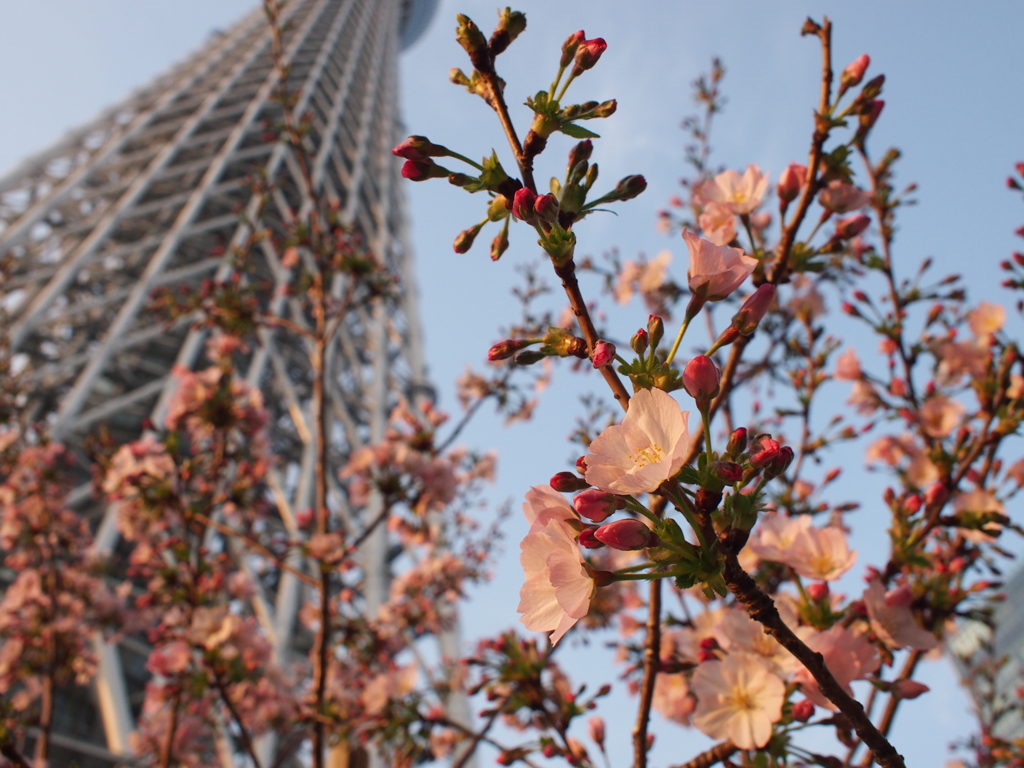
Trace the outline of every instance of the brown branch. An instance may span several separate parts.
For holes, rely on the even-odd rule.
[[[462,752],[456,760],[452,764],[451,768],[464,768],[475,752],[480,742],[486,738],[488,733],[500,712],[500,708],[496,707],[493,711],[480,731],[474,733],[470,740],[470,743],[461,747]]]
[[[259,760],[253,743],[239,713],[230,698],[222,677],[218,671],[211,668],[216,686],[232,718],[235,722],[239,729],[240,739],[243,749],[253,762],[255,768],[261,768],[261,764]]]
[[[479,72],[487,83],[491,97],[488,101],[498,116],[514,154],[517,165],[522,176],[524,185],[536,194],[537,188],[533,175],[532,160],[526,156],[511,119],[498,75],[492,68],[490,72]]]
[[[739,750],[731,741],[725,741],[720,743],[708,750],[696,756],[687,762],[672,768],[709,768],[722,761],[726,760]]]
[[[789,257],[799,229],[819,188],[818,171],[823,152],[823,146],[829,135],[829,128],[825,120],[830,111],[831,89],[833,76],[831,62],[831,21],[825,17],[821,26],[815,30],[822,47],[822,65],[821,94],[819,108],[815,116],[815,130],[813,134],[806,175],[799,204],[793,219],[783,230],[777,250],[777,256],[774,269],[768,282],[777,285],[786,281],[790,270]]]
[[[758,586],[739,564],[735,553],[727,552],[724,573],[725,581],[731,592],[752,618],[761,623],[766,634],[771,636],[793,654],[808,670],[817,682],[821,693],[845,715],[862,741],[873,752],[875,761],[883,768],[906,768],[903,758],[871,721],[861,704],[849,694],[836,680],[824,662],[823,656],[807,647],[783,621],[774,603]]]
[[[639,692],[640,698],[636,721],[632,733],[634,753],[634,768],[646,768],[648,747],[648,726],[660,660],[661,642],[661,611],[662,604],[661,579],[655,579],[650,584],[650,592],[643,661],[643,676]],[[655,496],[652,505],[652,512],[660,518],[664,512],[667,502],[664,496]]]
[[[888,735],[901,699],[894,694],[891,693],[878,728],[883,735]],[[913,650],[907,659],[902,670],[894,682],[911,679],[920,660],[924,657],[924,652],[917,650]],[[862,768],[868,768],[875,760],[870,752],[861,763]]]
[[[173,746],[174,738],[177,728],[179,711],[182,695],[180,685],[175,691],[171,704],[171,715],[166,734],[160,748],[159,759],[159,768],[170,768],[173,751]]]

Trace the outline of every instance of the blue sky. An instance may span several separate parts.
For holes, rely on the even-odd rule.
[[[738,169],[755,162],[775,178],[789,161],[805,160],[818,84],[819,50],[814,40],[798,36],[806,15],[832,17],[835,62],[839,68],[865,51],[872,56],[871,74],[886,73],[886,109],[873,138],[876,155],[892,144],[904,150],[897,180],[919,183],[918,206],[902,214],[896,248],[897,269],[908,275],[925,256],[934,256],[941,272],[963,272],[974,297],[1004,301],[997,264],[1020,244],[1012,233],[1024,220],[1020,199],[1005,189],[1004,178],[1024,155],[1020,129],[1024,122],[1024,50],[1019,43],[1024,7],[1019,3],[772,2],[662,0],[565,2],[527,1],[516,6],[528,13],[529,29],[499,61],[512,105],[550,82],[564,36],[580,27],[610,44],[602,62],[572,87],[580,100],[618,98],[619,112],[601,125],[595,156],[607,184],[626,174],[643,173],[651,184],[643,197],[617,208],[618,216],[593,217],[580,227],[578,253],[598,255],[616,246],[625,257],[671,249],[675,276],[685,273],[685,249],[655,230],[655,213],[675,191],[683,169],[681,118],[692,111],[689,84],[716,54],[725,61],[727,106],[712,136],[717,162]],[[253,6],[250,0],[6,0],[0,10],[0,101],[6,109],[0,128],[0,173],[157,74]],[[513,246],[498,265],[486,258],[487,237],[470,255],[453,254],[450,242],[458,231],[481,218],[480,201],[440,183],[408,186],[430,372],[441,390],[441,406],[456,412],[451,381],[469,365],[479,367],[500,325],[514,319],[515,306],[507,294],[515,266],[538,258],[533,239],[513,231]],[[474,157],[495,149],[509,158],[496,122],[482,102],[447,82],[448,68],[468,65],[453,38],[455,12],[466,12],[487,29],[493,22],[495,5],[481,0],[442,0],[437,17],[423,39],[403,56],[402,106],[409,133],[423,134]],[[571,430],[578,393],[600,382],[560,371],[531,423],[506,429],[486,412],[464,433],[467,444],[500,451],[500,477],[492,498],[520,500],[525,489],[564,468],[573,450],[561,439]],[[894,739],[913,765],[941,765],[947,741],[969,730],[962,697],[947,665],[926,664],[924,679],[934,692],[907,704],[897,719]],[[467,612],[466,633],[471,636],[512,626],[520,576],[516,555],[524,525],[513,518],[495,584],[477,596],[477,609]],[[871,507],[884,481],[856,470],[863,462],[857,453],[835,457],[849,469],[846,490],[867,488],[865,510],[850,517],[862,564],[883,558],[880,506]],[[654,759],[660,765],[678,761],[706,742],[698,733],[662,727]],[[570,140],[555,141],[539,165],[540,179],[561,171]],[[565,665],[579,676],[605,658],[601,650],[566,651]],[[638,303],[609,315],[626,329],[645,323],[646,311]],[[618,690],[606,714],[615,720],[632,717],[629,699]],[[615,765],[626,762],[627,736],[623,730],[609,736]],[[525,107],[515,107],[513,117],[526,129]],[[861,345],[862,358],[870,359],[872,347]]]

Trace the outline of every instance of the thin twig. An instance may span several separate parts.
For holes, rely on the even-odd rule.
[[[710,768],[719,762],[726,760],[739,750],[731,741],[725,741],[720,743],[708,750],[696,756],[687,762],[673,768]]]

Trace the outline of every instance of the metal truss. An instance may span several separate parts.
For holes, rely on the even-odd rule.
[[[194,290],[204,279],[231,274],[223,254],[246,241],[253,226],[282,233],[291,215],[309,205],[293,152],[267,129],[282,118],[266,16],[258,9],[183,63],[0,179],[0,258],[7,257],[8,278],[0,287],[0,320],[11,350],[28,369],[31,417],[48,422],[53,435],[80,453],[84,438],[101,424],[118,443],[139,438],[146,420],[161,423],[175,386],[172,368],[201,366],[204,336],[186,320],[169,326],[149,311],[150,296],[160,286]],[[293,114],[313,116],[307,145],[314,181],[323,195],[337,204],[364,244],[400,279],[403,288],[393,299],[351,308],[329,356],[329,407],[335,423],[328,448],[333,465],[339,469],[353,450],[383,438],[388,414],[400,395],[412,401],[431,395],[422,355],[416,292],[397,166],[387,151],[399,141],[397,55],[427,24],[437,0],[293,0],[283,8],[289,90],[299,94]],[[264,330],[240,372],[263,391],[270,414],[270,440],[277,464],[269,479],[282,533],[300,537],[293,511],[312,506],[314,435],[309,423],[310,367],[302,341],[279,330]],[[91,691],[68,693],[61,708],[52,764],[75,761],[81,766],[131,765],[128,737],[142,704],[147,648],[131,640],[114,645],[95,639],[101,670]],[[291,573],[263,578],[251,606],[282,662],[306,654],[310,641],[296,621],[305,587]],[[380,525],[363,545],[364,603],[372,611],[386,599],[393,545]],[[350,509],[344,490],[335,483],[328,503],[337,520],[356,536],[381,507],[379,497],[362,510]],[[282,287],[287,275],[271,242],[262,239],[247,265],[254,278]],[[91,508],[98,550],[115,553],[121,547],[113,508]],[[275,289],[270,309],[296,323],[306,322],[297,302]],[[274,192],[262,206],[247,181],[257,175],[273,180]],[[453,632],[440,639],[443,654],[457,655],[457,636]],[[223,765],[236,765],[230,738],[224,730]],[[274,740],[265,738],[259,750],[271,754]],[[463,701],[451,716],[468,718]],[[74,496],[88,498],[85,485]]]

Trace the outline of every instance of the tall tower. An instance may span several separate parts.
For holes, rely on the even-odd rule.
[[[281,105],[271,98],[279,85],[272,60],[270,30],[263,11],[258,9],[190,58],[0,179],[0,259],[5,259],[7,278],[0,286],[0,325],[16,363],[27,375],[31,418],[48,422],[52,434],[76,451],[90,432],[102,424],[119,443],[138,438],[146,419],[159,424],[175,384],[172,367],[198,365],[204,338],[186,318],[170,327],[147,310],[155,288],[198,285],[202,280],[231,272],[223,254],[248,236],[250,226],[276,227],[304,202],[293,155],[266,127],[281,121]],[[353,449],[382,437],[388,413],[400,393],[412,399],[428,395],[398,167],[388,150],[400,140],[397,105],[398,53],[424,32],[438,0],[292,0],[281,4],[289,91],[299,94],[294,115],[311,114],[312,176],[324,195],[338,203],[360,239],[399,277],[404,290],[387,305],[351,310],[330,356],[329,408],[343,428],[332,432],[329,451],[339,467]],[[147,649],[129,641],[111,647],[96,639],[101,669],[92,691],[64,696],[54,741],[52,765],[111,766],[128,753],[128,736],[139,710]],[[284,529],[294,528],[293,511],[311,506],[313,444],[308,422],[307,360],[280,332],[265,332],[240,372],[264,390],[277,465],[270,482]],[[254,605],[283,661],[294,651],[296,615],[303,586],[286,572]],[[380,525],[363,545],[367,605],[380,604],[387,586],[388,532]],[[88,506],[89,488],[86,482],[73,495],[92,514],[98,547],[111,551],[119,543],[112,509]],[[265,242],[255,257],[261,278],[282,283],[279,255]],[[273,181],[276,192],[261,210],[248,181],[261,175]],[[328,503],[338,516],[351,515],[343,490],[335,486]],[[452,653],[452,636],[441,642]],[[367,522],[353,519],[356,531]]]

